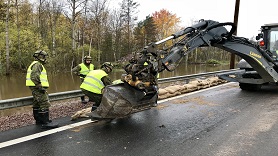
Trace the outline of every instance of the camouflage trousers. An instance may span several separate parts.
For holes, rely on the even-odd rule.
[[[45,91],[44,93],[39,90],[38,88],[34,87],[29,87],[32,92],[33,98],[33,108],[39,108],[40,110],[45,109],[49,109],[50,105],[49,97],[47,92]]]
[[[81,89],[84,94],[89,97],[89,100],[95,102],[94,106],[98,106],[97,107],[100,105],[102,98],[102,94],[98,94],[82,89]]]

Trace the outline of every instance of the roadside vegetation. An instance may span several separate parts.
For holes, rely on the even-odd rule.
[[[89,1],[87,0],[66,0],[62,1],[54,0],[38,0],[34,1],[28,0],[0,0],[0,74],[4,74],[8,75],[15,71],[24,73],[33,59],[32,54],[39,49],[47,51],[49,55],[49,63],[47,64],[49,71],[60,72],[70,71],[73,67],[82,62],[82,58],[86,55],[90,55],[93,59],[93,64],[97,67],[102,63],[106,61],[114,62],[119,69],[128,62],[134,52],[138,52],[149,43],[161,40],[180,30],[186,26],[181,26],[180,18],[176,14],[164,9],[155,11],[140,22],[137,17],[140,1],[130,0],[124,0],[116,7],[111,7],[108,0]],[[216,62],[220,63],[230,59],[230,54],[217,48],[210,47],[208,48],[199,48],[195,51],[189,54],[185,59],[186,63],[205,63],[212,59]],[[167,46],[171,45],[171,42],[166,42]]]

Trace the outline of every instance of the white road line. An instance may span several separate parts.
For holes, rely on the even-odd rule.
[[[0,149],[6,147],[10,146],[24,142],[38,138],[52,134],[56,133],[73,128],[87,124],[95,122],[96,121],[91,121],[91,119],[87,120],[86,120],[76,123],[72,124],[57,128],[45,131],[38,133],[23,137],[8,141],[0,143]],[[198,93],[209,90],[214,89],[218,87],[224,86],[235,82],[230,82],[228,83],[227,83],[212,87],[204,89],[203,89],[189,93],[188,93],[173,97],[158,101],[158,103],[161,103],[169,101],[175,99],[185,96],[187,96]]]
[[[61,127],[45,131],[38,133],[23,137],[8,141],[0,143],[0,149],[5,147],[13,145],[27,141],[42,137],[48,135],[60,132],[66,130],[76,127],[80,126],[94,122],[96,121],[91,121],[91,119],[89,120],[87,120],[80,122],[69,125],[68,125]]]

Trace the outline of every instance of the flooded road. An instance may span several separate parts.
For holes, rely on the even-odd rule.
[[[25,86],[25,74],[20,74],[16,75],[12,75],[8,77],[4,76],[0,76],[0,100],[16,98],[31,96],[31,93],[28,87]],[[80,81],[79,77],[69,72],[67,73],[60,73],[54,74],[48,73],[48,78],[50,83],[50,87],[48,90],[49,93],[63,92],[66,91],[74,90],[78,90],[80,85]],[[164,71],[160,74],[160,78],[163,78],[177,76],[193,74],[208,72],[223,70],[225,70],[229,69],[229,65],[218,65],[214,66],[210,65],[187,65],[181,64],[176,70],[172,72]],[[124,70],[119,69],[115,69],[110,75],[111,79],[113,80],[120,79],[121,75],[125,73]]]

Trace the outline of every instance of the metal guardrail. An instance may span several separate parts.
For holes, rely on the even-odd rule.
[[[158,79],[158,83],[163,83],[176,81],[187,80],[195,78],[209,76],[214,75],[227,73],[236,72],[239,70],[237,69],[234,69],[230,70],[224,70],[212,72],[203,73],[188,75],[173,77],[168,78],[164,78]],[[32,95],[27,97],[17,98],[4,100],[0,100],[0,110],[11,108],[20,107],[30,105],[32,105],[33,99]],[[71,91],[61,92],[49,94],[49,97],[50,101],[55,101],[73,98],[79,97],[83,95],[84,95],[81,90],[75,90]]]
[[[231,73],[240,71],[242,70],[236,69],[233,69],[229,70],[224,70],[211,72],[201,73],[189,75],[179,76],[175,77],[165,78],[158,79],[158,83],[163,83],[168,82],[179,81],[189,79],[198,78],[200,77],[213,76],[211,75],[216,76],[218,74]]]
[[[11,108],[20,107],[30,105],[32,105],[33,99],[32,95],[27,97],[17,98],[4,100],[0,100],[0,110]],[[74,91],[61,92],[49,94],[49,97],[50,101],[55,101],[67,99],[79,97],[83,95],[84,95],[81,90],[72,90]]]

